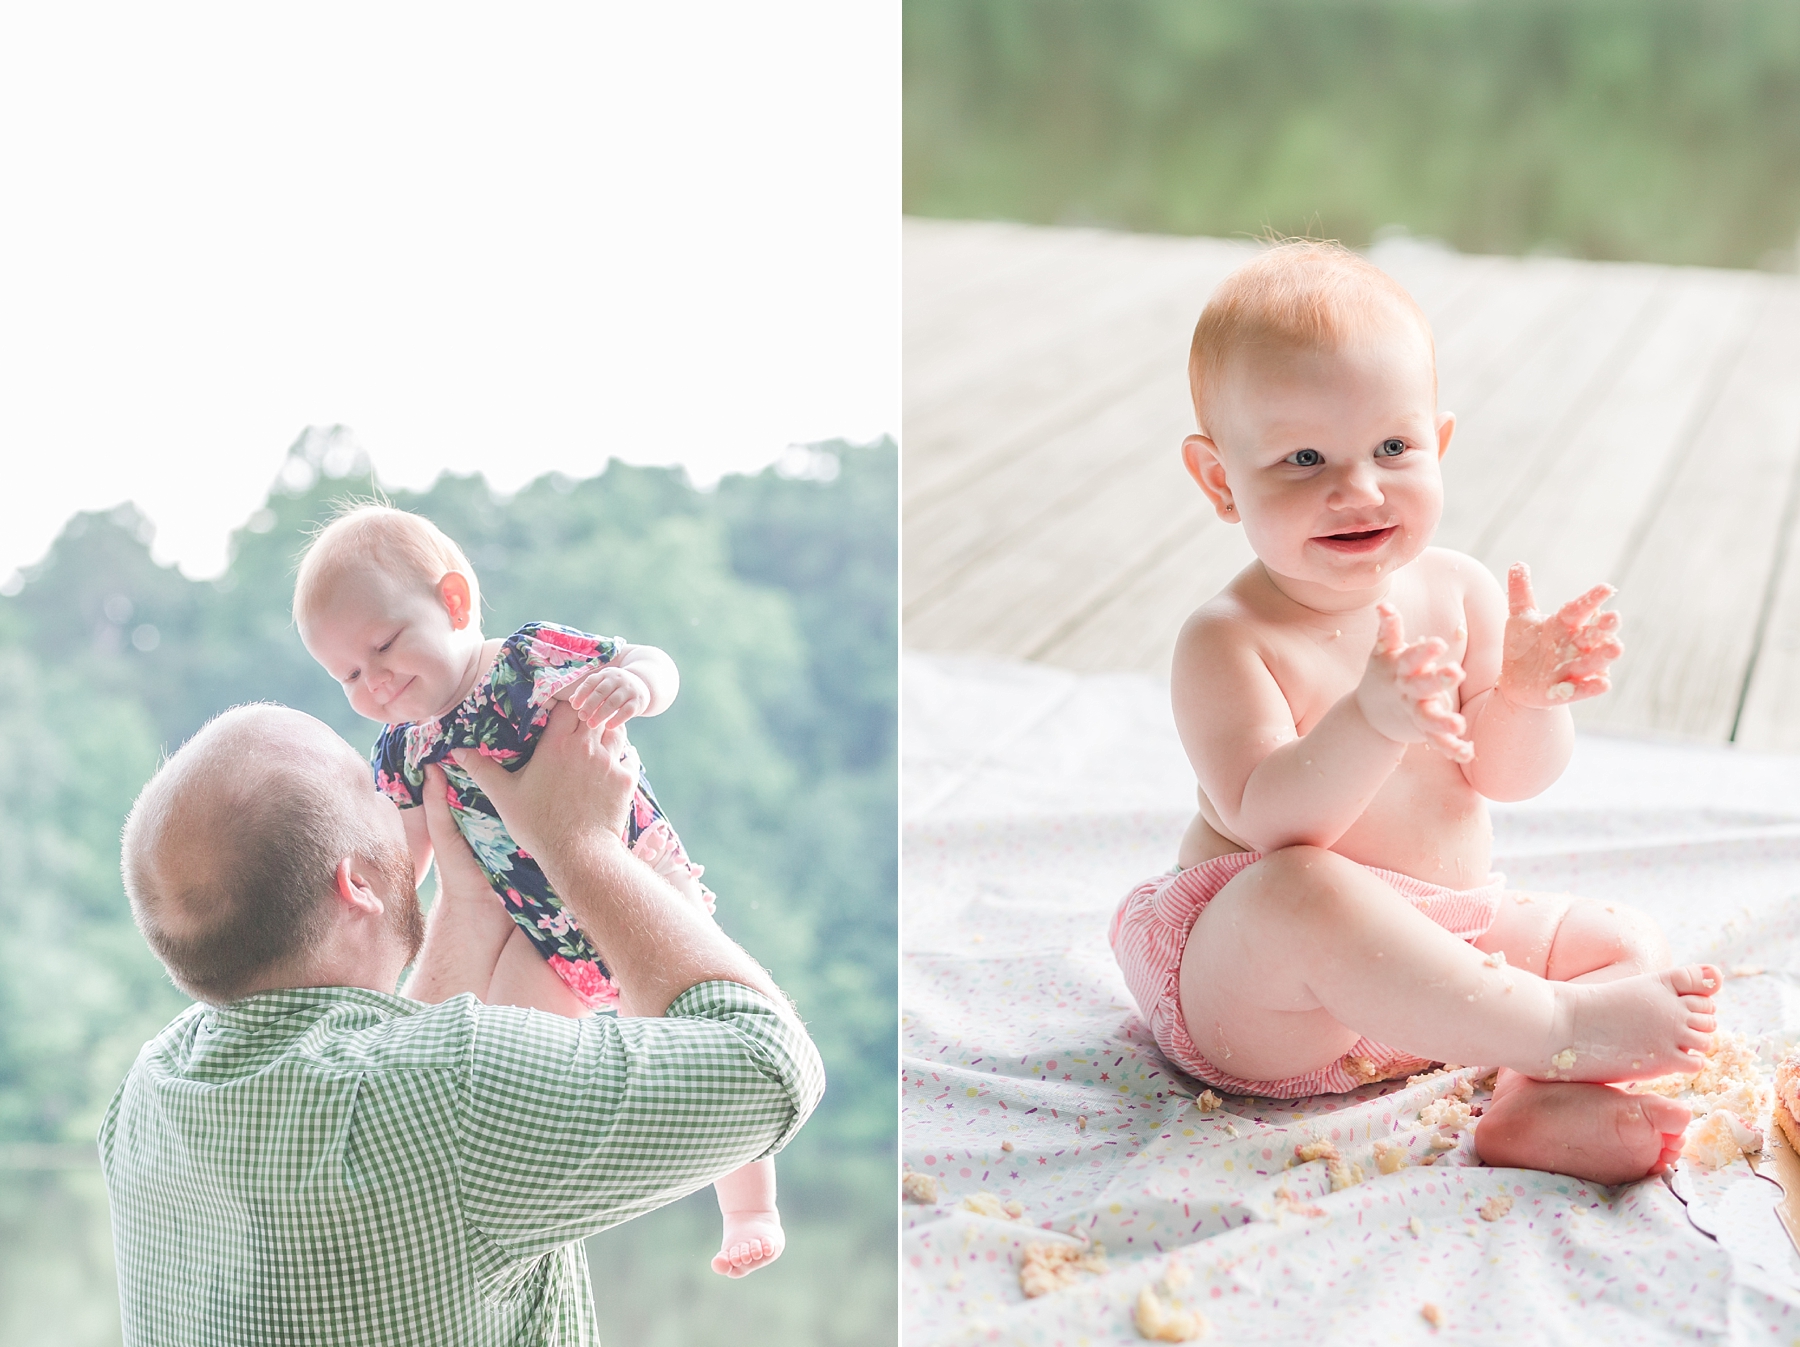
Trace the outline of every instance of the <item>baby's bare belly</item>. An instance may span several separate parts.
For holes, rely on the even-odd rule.
[[[1451,780],[1438,770],[1438,762],[1418,763],[1418,770],[1399,770],[1353,826],[1330,846],[1331,850],[1361,864],[1390,870],[1451,889],[1477,888],[1489,882],[1492,845],[1491,825],[1483,799],[1463,781],[1452,764],[1441,763],[1456,775]],[[1199,796],[1200,808],[1183,837],[1177,861],[1184,869],[1219,856],[1257,849],[1232,837],[1203,793]]]

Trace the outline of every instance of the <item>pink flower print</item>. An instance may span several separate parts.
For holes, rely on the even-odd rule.
[[[551,955],[547,961],[553,970],[588,1008],[617,1003],[618,990],[591,960],[570,961],[559,955]]]
[[[565,631],[556,631],[541,627],[537,633],[537,641],[542,644],[583,657],[592,657],[597,653],[599,644],[597,639]],[[562,663],[567,661],[556,661]]]
[[[649,803],[641,793],[636,793],[633,800],[634,818],[636,825],[640,831],[647,829],[654,823],[656,817]]]
[[[522,908],[524,905],[524,901],[516,890],[509,887],[506,891],[506,895],[508,899],[513,905]]]
[[[558,911],[552,915],[540,918],[536,923],[539,928],[546,931],[551,935],[560,937],[568,933],[572,927],[572,922],[566,911]]]

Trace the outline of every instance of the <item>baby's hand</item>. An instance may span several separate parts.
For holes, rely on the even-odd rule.
[[[1454,691],[1466,677],[1460,665],[1446,658],[1448,646],[1442,639],[1432,636],[1407,645],[1398,611],[1385,601],[1376,607],[1379,621],[1377,639],[1364,676],[1354,695],[1366,719],[1383,736],[1400,743],[1426,742],[1453,761],[1463,763],[1473,760],[1474,746],[1464,738],[1467,723],[1458,712]]]
[[[588,675],[558,694],[559,698],[568,702],[590,728],[604,729],[618,726],[648,710],[651,700],[650,688],[641,677],[625,668],[606,667]]]
[[[1611,688],[1607,670],[1623,651],[1617,635],[1620,619],[1618,612],[1598,610],[1616,591],[1609,585],[1600,583],[1550,616],[1536,611],[1527,565],[1517,562],[1508,571],[1509,618],[1505,626],[1503,662],[1498,684],[1500,694],[1516,707],[1545,709],[1598,695]]]

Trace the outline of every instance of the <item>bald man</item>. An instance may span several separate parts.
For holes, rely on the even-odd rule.
[[[582,1240],[781,1148],[811,1112],[824,1086],[818,1055],[779,990],[710,920],[627,852],[620,839],[638,768],[622,733],[593,734],[560,704],[530,764],[517,773],[459,754],[521,844],[538,859],[622,986],[621,1015],[575,1020],[478,1002],[513,926],[449,818],[440,773],[425,800],[441,881],[428,928],[421,918],[399,812],[374,790],[363,759],[324,724],[284,707],[239,707],[209,722],[145,785],[125,827],[123,867],[137,924],[177,984],[200,1000],[141,1052],[101,1125],[100,1144],[112,1210],[126,1344],[247,1347],[257,1344],[597,1344]],[[393,991],[409,963],[408,997]]]

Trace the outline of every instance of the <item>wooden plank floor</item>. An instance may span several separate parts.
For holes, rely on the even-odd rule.
[[[1584,726],[1800,752],[1800,281],[1768,274],[1540,259],[1469,257],[1403,239],[1378,246],[1370,255],[1411,290],[1432,321],[1438,344],[1442,406],[1458,413],[1458,433],[1444,464],[1447,508],[1436,541],[1476,556],[1499,574],[1511,560],[1529,561],[1543,599],[1567,597],[1601,578],[1619,586],[1627,646],[1611,695],[1576,708]],[[1247,243],[995,224],[908,220],[904,232],[903,455],[903,642],[912,649],[1005,655],[1081,670],[1165,671],[1181,619],[1251,559],[1240,530],[1216,519],[1182,469],[1177,449],[1192,425],[1183,369],[1190,330],[1213,285],[1252,252]]]

